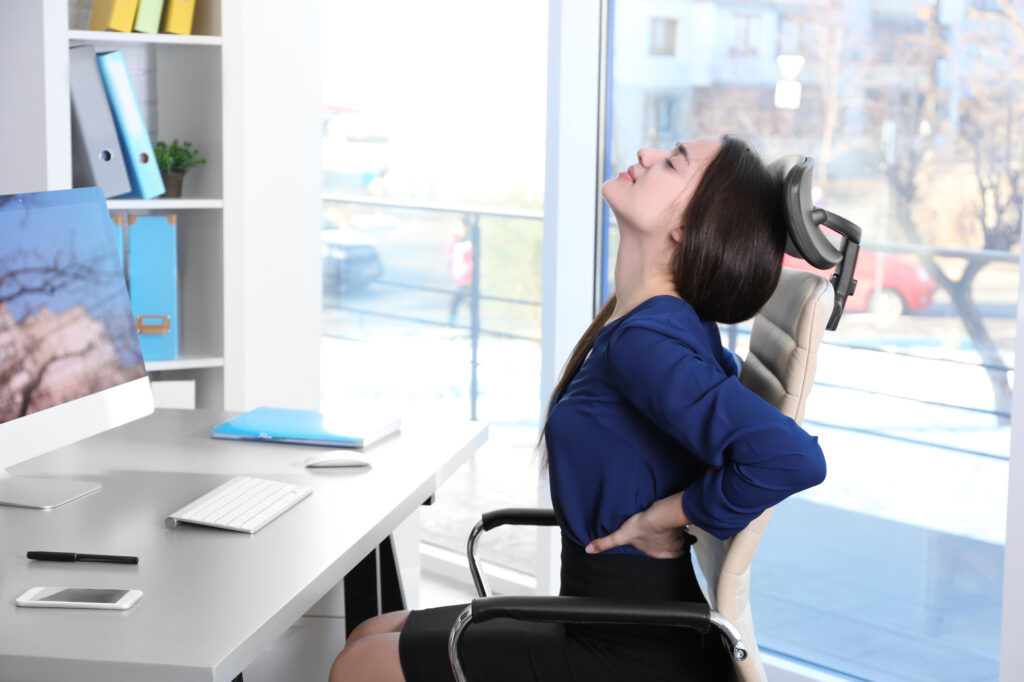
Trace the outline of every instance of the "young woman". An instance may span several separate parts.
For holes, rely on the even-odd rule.
[[[553,394],[543,434],[554,507],[562,532],[562,595],[704,601],[689,558],[687,524],[694,523],[719,537],[731,537],[767,508],[825,478],[824,460],[816,439],[737,382],[735,366],[725,355],[716,324],[748,320],[767,301],[778,280],[785,241],[780,187],[753,150],[741,140],[729,137],[696,139],[666,150],[641,149],[636,163],[603,185],[602,194],[617,218],[621,237],[615,271],[616,291],[578,343]],[[469,678],[488,682],[642,680],[728,680],[730,660],[717,638],[669,628],[623,628],[527,623],[499,620],[469,627],[461,645]],[[435,682],[452,680],[447,654],[447,635],[462,606],[381,615],[356,627],[331,671],[330,682]]]

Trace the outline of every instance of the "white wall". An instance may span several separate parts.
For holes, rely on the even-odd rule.
[[[225,408],[239,410],[265,405],[315,409],[319,402],[321,286],[320,243],[321,220],[319,27],[320,1],[288,2],[286,11],[279,0],[222,0],[225,109],[225,282],[226,300],[241,302],[225,311],[225,361],[242,370],[231,372],[225,387]]]
[[[71,147],[70,97],[67,87],[62,85],[68,82],[67,45],[45,40],[33,41],[30,48],[26,46],[25,35],[46,35],[67,29],[67,5],[63,2],[26,2],[22,0],[0,0],[0,97],[17,99],[17,106],[3,106],[0,129],[0,194],[8,194],[71,188],[71,161],[67,150]]]

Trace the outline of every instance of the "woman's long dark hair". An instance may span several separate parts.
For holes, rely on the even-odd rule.
[[[670,263],[677,294],[692,306],[702,320],[724,323],[736,323],[753,317],[770,297],[778,282],[786,239],[780,183],[753,149],[741,139],[726,134],[721,148],[707,166],[681,218],[682,236]],[[612,315],[616,301],[614,294],[600,310],[573,349],[549,400],[548,417],[557,397],[573,379],[589,353],[599,332]],[[537,444],[543,449],[544,428]]]

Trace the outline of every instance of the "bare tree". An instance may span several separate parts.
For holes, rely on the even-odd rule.
[[[1019,163],[1023,135],[1017,120],[1021,107],[1017,100],[1024,75],[1024,62],[1020,59],[1021,23],[1014,5],[1006,1],[1001,12],[973,13],[973,30],[962,39],[1003,49],[995,74],[990,63],[960,64],[961,71],[969,76],[962,85],[969,88],[972,96],[961,98],[956,112],[959,124],[952,128],[949,116],[939,116],[940,108],[950,106],[949,93],[940,86],[936,77],[940,64],[959,57],[945,39],[947,30],[939,23],[938,8],[930,5],[926,32],[904,37],[903,55],[915,77],[906,79],[912,87],[877,94],[872,108],[889,127],[880,147],[889,184],[896,197],[896,216],[909,242],[928,244],[928,227],[912,216],[921,189],[928,181],[928,170],[940,163],[955,163],[961,151],[970,156],[978,193],[973,217],[962,228],[967,246],[980,252],[964,256],[966,264],[957,278],[941,267],[935,255],[920,255],[921,263],[949,296],[987,371],[994,393],[996,411],[1002,415],[1010,414],[1011,393],[1000,352],[985,324],[972,291],[977,276],[992,260],[980,251],[1009,251],[1019,242],[1024,183]],[[1003,27],[1016,24],[1015,41],[1009,45]],[[923,84],[920,75],[928,74]]]

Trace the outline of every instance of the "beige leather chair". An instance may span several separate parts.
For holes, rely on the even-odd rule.
[[[754,319],[749,350],[740,374],[740,382],[801,424],[815,374],[817,353],[834,298],[831,285],[821,277],[810,273],[784,269],[775,293]],[[765,670],[756,643],[749,600],[751,563],[771,514],[770,508],[732,538],[724,541],[693,525],[689,530],[698,540],[693,548],[707,585],[708,604],[738,630],[747,654],[742,660],[733,659],[738,679],[744,682],[766,682]]]
[[[739,381],[786,414],[801,423],[815,372],[817,351],[825,329],[835,329],[856,283],[852,276],[857,258],[861,233],[859,226],[810,203],[813,161],[808,157],[790,155],[772,164],[781,179],[788,232],[787,252],[823,269],[837,266],[830,283],[816,274],[785,269],[774,293],[753,321],[749,351]],[[462,633],[473,623],[501,617],[537,621],[615,624],[624,626],[654,624],[720,632],[732,652],[737,680],[744,682],[765,682],[766,676],[756,642],[749,600],[751,563],[772,510],[768,509],[733,538],[723,541],[692,525],[691,532],[699,538],[693,549],[707,584],[708,605],[673,602],[644,605],[623,601],[568,597],[490,597],[476,557],[476,543],[482,533],[500,525],[557,525],[553,511],[537,509],[507,509],[486,513],[472,531],[466,548],[479,597],[459,615],[449,637],[449,652],[456,681],[466,682],[458,651]],[[845,237],[838,248],[823,235],[819,225],[828,226]]]

